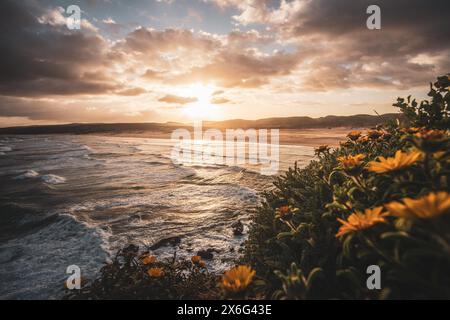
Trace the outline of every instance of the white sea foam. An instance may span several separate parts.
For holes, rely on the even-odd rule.
[[[101,139],[87,135],[76,138],[56,135],[45,140],[37,136],[11,146],[22,156],[18,161],[3,161],[10,164],[1,169],[14,176],[21,175],[20,179],[33,178],[40,184],[33,187],[36,192],[27,207],[34,205],[47,216],[57,207],[71,216],[56,216],[49,220],[49,225],[38,224],[26,233],[18,232],[16,237],[0,245],[0,298],[52,298],[60,296],[66,278],[65,269],[69,264],[78,264],[82,269],[82,276],[91,278],[104,259],[106,249],[116,250],[131,242],[151,245],[163,238],[178,235],[183,239],[177,248],[161,247],[155,254],[170,258],[177,249],[177,256],[188,258],[198,250],[217,249],[213,259],[207,263],[210,270],[219,273],[234,263],[235,254],[246,237],[249,215],[260,200],[258,192],[272,180],[253,172],[254,166],[240,166],[212,165],[208,163],[189,163],[182,167],[174,165],[169,157],[171,148],[170,140],[163,142],[138,139],[132,140],[105,137]],[[288,147],[282,147],[282,151],[290,152],[285,164],[292,164],[291,159],[308,161],[309,156],[314,154],[313,150]],[[16,182],[17,202],[24,202],[23,192],[29,192],[29,184]],[[235,236],[230,225],[238,219],[245,224],[244,236]],[[73,190],[68,197],[66,188],[54,188],[50,185],[64,183]],[[54,201],[47,201],[50,196]]]
[[[66,178],[52,174],[46,174],[48,175],[43,175],[41,178],[45,183],[54,185],[58,184],[62,184],[66,182]]]
[[[11,147],[7,146],[0,146],[0,152],[11,152],[13,149]]]
[[[26,172],[14,178],[20,180],[24,179],[35,178],[39,176],[40,175],[37,171],[31,170],[27,170]]]
[[[33,233],[9,241],[0,245],[0,280],[2,284],[0,288],[0,299],[58,299],[64,295],[64,283],[67,278],[66,269],[68,265],[76,265],[80,267],[83,277],[92,279],[105,261],[109,259],[110,254],[106,243],[108,235],[103,232],[84,223],[69,215],[59,215],[56,221]]]
[[[92,152],[93,152],[92,148],[90,148],[90,147],[86,145],[82,145],[81,148],[82,149],[83,149],[91,153]]]

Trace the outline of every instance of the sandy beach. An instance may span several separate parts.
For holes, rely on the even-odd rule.
[[[299,145],[315,147],[322,145],[327,145],[333,147],[339,145],[339,142],[344,140],[349,131],[354,130],[356,128],[341,127],[337,128],[329,128],[307,129],[280,129],[280,144],[287,145]],[[171,131],[145,131],[141,132],[130,132],[108,133],[96,133],[96,135],[102,135],[118,137],[150,138],[157,139],[170,139],[171,135]],[[357,129],[362,131],[365,129]]]

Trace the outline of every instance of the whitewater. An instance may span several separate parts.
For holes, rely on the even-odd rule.
[[[178,257],[189,257],[201,250],[213,250],[215,256],[206,263],[211,272],[220,272],[231,265],[239,253],[248,231],[250,218],[261,201],[260,192],[271,187],[274,176],[261,175],[257,167],[248,165],[233,166],[198,163],[174,163],[170,156],[174,143],[168,139],[126,138],[121,137],[58,135],[0,136],[0,299],[58,299],[64,295],[64,283],[67,278],[66,269],[70,264],[80,266],[83,278],[94,279],[102,266],[119,249],[132,243],[144,248],[154,247],[153,253],[160,259],[171,258],[175,252]],[[280,145],[280,174],[296,161],[300,167],[305,165],[315,156],[312,147]],[[231,225],[240,220],[244,226],[243,235],[234,235]],[[164,239],[177,238],[175,243],[165,243]]]

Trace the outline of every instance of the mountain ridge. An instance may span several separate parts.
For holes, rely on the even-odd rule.
[[[401,118],[401,115],[396,113],[389,113],[381,115],[372,115],[362,114],[347,116],[339,116],[331,115],[318,118],[314,118],[306,116],[286,117],[274,117],[255,120],[234,119],[219,121],[202,121],[203,128],[233,129],[238,128],[246,129],[251,128],[259,129],[257,128],[301,129],[326,128],[349,127],[371,127],[383,122]],[[192,128],[192,124],[187,123],[175,122],[158,123],[156,122],[147,122],[143,123],[77,123],[50,125],[17,126],[0,128],[0,134],[79,134],[102,133],[140,132],[145,131],[160,131],[164,132],[173,130],[175,128]]]

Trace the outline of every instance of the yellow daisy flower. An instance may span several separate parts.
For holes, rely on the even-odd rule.
[[[222,277],[221,287],[227,291],[236,293],[245,290],[251,283],[256,272],[252,268],[248,266],[241,265],[226,271]]]
[[[191,257],[191,261],[193,264],[197,264],[201,262],[202,260],[201,256],[197,256],[199,255]]]
[[[397,217],[406,218],[410,218],[427,219],[439,217],[439,216],[450,213],[450,194],[444,191],[439,192],[433,192],[421,197],[417,199],[406,198],[401,200],[400,202],[392,202],[384,206],[387,208],[389,214]]]
[[[386,214],[382,214],[383,207],[377,207],[372,209],[366,209],[363,213],[359,211],[356,211],[348,217],[347,221],[338,218],[337,220],[342,224],[335,237],[341,237],[347,234],[356,232],[367,229],[378,223],[386,223],[385,217]]]
[[[164,275],[164,269],[162,268],[158,268],[154,267],[156,268],[150,268],[147,272],[150,277],[158,278]]]
[[[339,161],[342,168],[347,174],[356,174],[360,172],[361,171],[361,167],[362,161],[366,156],[362,154],[358,154],[354,156],[353,155],[338,157],[338,161]]]
[[[378,130],[371,130],[367,132],[367,135],[370,139],[375,140],[379,138],[383,135],[383,132]]]
[[[394,157],[384,158],[386,157],[378,157],[378,161],[372,161],[368,163],[368,171],[378,173],[383,173],[395,171],[403,169],[412,165],[416,162],[421,158],[422,154],[421,152],[414,151],[410,153],[405,153],[400,150],[396,152]]]
[[[140,257],[141,261],[144,265],[147,265],[152,264],[156,262],[156,256],[148,255],[150,254],[146,254]]]
[[[361,131],[355,131],[357,130],[349,132],[347,136],[350,140],[355,141],[361,136]]]

